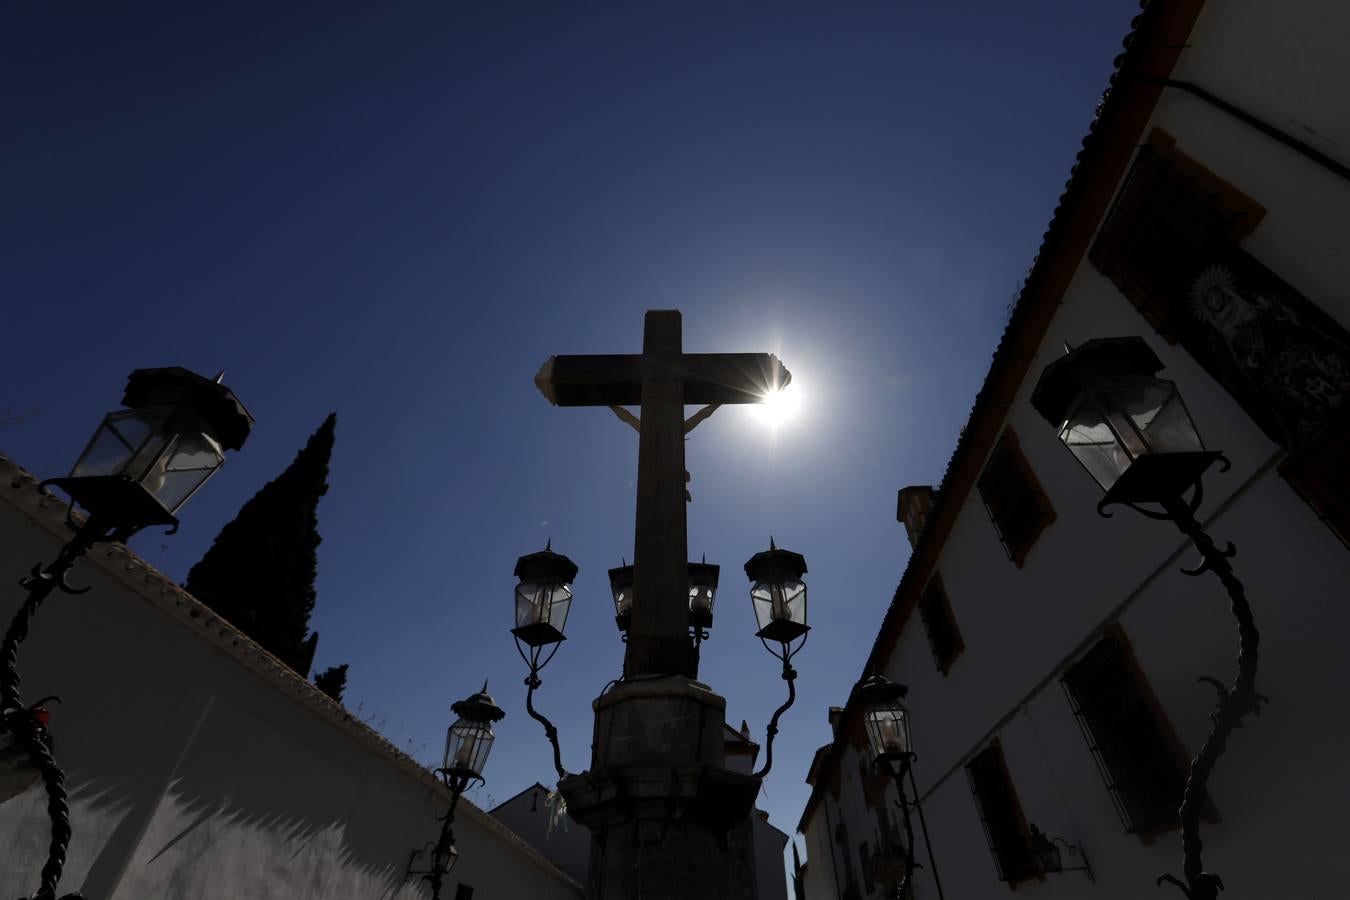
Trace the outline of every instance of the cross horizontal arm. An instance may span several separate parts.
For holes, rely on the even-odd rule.
[[[641,403],[643,381],[679,382],[683,384],[683,403],[691,405],[759,403],[769,393],[786,385],[792,377],[775,355],[764,353],[731,353],[727,354],[687,354],[667,358],[638,355],[579,355],[550,357],[536,377],[534,382],[549,401],[557,406],[627,406]]]

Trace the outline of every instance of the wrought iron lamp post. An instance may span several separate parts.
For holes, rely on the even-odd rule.
[[[777,548],[771,536],[769,550],[756,553],[745,565],[745,571],[752,584],[750,594],[759,630],[755,633],[769,652],[782,661],[782,678],[788,683],[788,698],[774,713],[766,729],[765,765],[753,775],[757,778],[763,778],[771,770],[773,742],[778,730],[779,718],[795,703],[795,681],[797,674],[790,661],[804,647],[810,628],[807,624],[807,588],[801,577],[808,571],[804,557],[797,553]]]
[[[561,762],[561,752],[556,728],[549,719],[536,711],[533,705],[533,693],[542,683],[537,674],[554,656],[565,637],[564,630],[572,599],[571,586],[578,573],[578,568],[568,557],[551,551],[551,539],[545,550],[519,557],[514,573],[518,581],[515,591],[515,626],[512,630],[518,652],[529,667],[527,679],[527,713],[542,724],[553,751],[555,769],[560,780],[568,775]]]
[[[1214,900],[1223,886],[1219,875],[1202,870],[1199,822],[1207,780],[1233,731],[1248,713],[1257,713],[1265,698],[1255,690],[1259,636],[1244,589],[1228,561],[1237,553],[1231,541],[1220,551],[1195,518],[1203,497],[1203,474],[1217,462],[1225,472],[1230,464],[1221,452],[1207,451],[1174,383],[1155,376],[1164,365],[1140,337],[1091,340],[1045,367],[1030,402],[1058,430],[1061,441],[1106,493],[1098,505],[1099,514],[1109,518],[1108,506],[1123,504],[1148,517],[1172,522],[1193,542],[1203,558],[1197,568],[1180,570],[1191,577],[1213,571],[1228,593],[1239,636],[1238,673],[1231,688],[1208,676],[1201,679],[1215,688],[1219,698],[1211,716],[1211,731],[1192,763],[1179,811],[1182,828],[1184,882],[1171,874],[1158,876],[1158,883],[1172,883],[1193,900]]]
[[[56,590],[75,595],[88,590],[74,588],[65,580],[75,562],[100,542],[124,542],[143,528],[164,524],[172,534],[178,527],[177,511],[224,464],[224,450],[239,450],[251,430],[254,419],[220,378],[208,379],[178,367],[135,370],[130,374],[121,410],[107,414],[68,476],[44,481],[39,487],[56,486],[72,498],[66,521],[74,533],[51,564],[34,566],[30,575],[21,582],[28,595],[0,642],[0,741],[7,737],[23,748],[46,784],[52,838],[35,900],[54,899],[71,833],[63,773],[52,755],[44,702],[23,706],[17,653],[42,602]],[[86,513],[78,522],[74,510],[77,504]]]
[[[420,875],[431,885],[433,900],[439,900],[443,880],[458,860],[459,853],[454,843],[453,826],[455,810],[460,796],[473,781],[484,782],[483,772],[495,738],[491,724],[504,718],[505,714],[495,703],[488,693],[486,680],[481,691],[451,705],[458,719],[448,728],[442,767],[434,771],[451,793],[451,799],[446,814],[440,818],[442,826],[438,841],[412,853],[406,875]],[[418,857],[427,854],[429,849],[428,869],[415,869]]]

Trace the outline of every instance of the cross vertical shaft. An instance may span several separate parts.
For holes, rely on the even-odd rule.
[[[643,354],[649,361],[669,363],[650,367],[641,387],[641,421],[637,486],[634,575],[634,606],[624,669],[624,676],[678,674],[696,678],[696,662],[688,637],[687,526],[684,445],[684,384],[675,374],[682,352],[682,315],[676,310],[647,311],[644,326]]]

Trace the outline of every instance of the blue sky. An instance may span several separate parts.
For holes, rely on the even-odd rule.
[[[531,377],[551,353],[637,352],[645,308],[682,309],[687,351],[776,351],[793,372],[803,405],[794,420],[773,429],[741,408],[722,408],[690,437],[689,551],[724,566],[715,627],[700,672],[758,739],[784,688],[775,662],[757,643],[741,564],[774,538],[806,556],[814,632],[797,661],[799,702],[785,717],[761,804],[791,833],[809,790],[802,780],[814,749],[829,740],[825,708],[846,698],[905,564],[909,547],[894,516],[897,488],[939,480],[1005,322],[1006,309],[1033,258],[1137,5],[1130,1],[890,3],[702,3],[262,4],[19,3],[0,10],[0,110],[6,129],[0,197],[0,286],[7,332],[0,411],[34,415],[0,428],[0,451],[41,476],[64,473],[134,367],[178,364],[210,375],[220,368],[258,420],[248,444],[185,510],[179,535],[142,534],[133,543],[145,557],[180,579],[247,497],[282,469],[329,410],[339,414],[330,493],[322,502],[317,666],[350,662],[348,705],[425,762],[439,754],[450,705],[486,679],[507,712],[478,802],[500,801],[553,772],[543,731],[524,713],[524,670],[509,637],[514,558],[552,542],[581,567],[567,643],[544,673],[538,705],[559,723],[569,770],[588,766],[592,699],[622,668],[605,571],[631,555],[637,436],[605,409],[553,409],[535,390]]]

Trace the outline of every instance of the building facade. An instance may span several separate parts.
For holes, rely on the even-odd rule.
[[[73,834],[59,895],[76,890],[91,898],[162,898],[166,900],[410,900],[429,896],[427,885],[407,873],[411,856],[437,838],[450,795],[432,774],[122,545],[99,545],[71,572],[71,583],[90,589],[80,596],[53,595],[36,618],[18,659],[27,702],[55,693],[65,702],[50,707],[56,758],[65,770]],[[443,900],[579,899],[584,888],[495,819],[461,798],[454,823],[459,859],[443,885]],[[0,456],[0,582],[6,621],[25,596],[16,583],[35,563],[51,561],[66,538],[65,506],[10,461]],[[40,782],[15,793],[17,752],[8,744],[0,746],[0,885],[10,897],[35,890],[50,836],[45,793]]]
[[[1350,776],[1341,762],[1350,746],[1350,728],[1327,695],[1350,683],[1348,590],[1350,574],[1350,266],[1344,221],[1350,214],[1350,119],[1344,115],[1350,60],[1337,46],[1350,25],[1350,7],[1340,3],[1180,2],[1145,5],[1132,32],[940,487],[902,490],[898,514],[913,551],[864,670],[907,685],[924,828],[915,820],[915,897],[997,898],[1014,889],[1048,897],[1136,897],[1152,890],[1156,875],[1182,872],[1176,811],[1189,762],[1207,735],[1216,692],[1197,678],[1234,679],[1237,635],[1225,590],[1214,576],[1186,577],[1198,554],[1177,528],[1118,507],[1111,519],[1098,516],[1099,489],[1029,402],[1042,370],[1066,351],[1090,339],[1140,336],[1164,364],[1210,449],[1223,451],[1233,466],[1208,472],[1198,517],[1221,548],[1229,540],[1261,635],[1257,689],[1271,700],[1234,735],[1210,781],[1202,831],[1205,866],[1241,895],[1339,896],[1338,850],[1347,831],[1333,799],[1350,795]],[[858,708],[851,703],[831,714],[833,737],[811,766],[812,794],[799,824],[807,856],[797,875],[807,899],[883,897],[905,855],[892,788],[879,783],[869,764]],[[1064,872],[1051,872],[1033,851],[1032,826],[1059,843]]]

